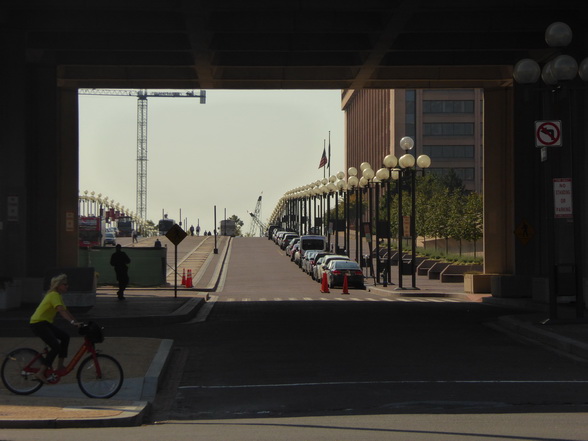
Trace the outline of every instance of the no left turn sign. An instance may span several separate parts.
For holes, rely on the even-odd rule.
[[[535,121],[535,135],[536,147],[558,147],[562,145],[561,132],[561,120],[555,121]]]

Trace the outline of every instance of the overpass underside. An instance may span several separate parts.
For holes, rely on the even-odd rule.
[[[543,37],[546,26],[556,20],[567,22],[576,34],[567,52],[579,59],[588,55],[588,3],[579,1],[501,0],[475,2],[422,0],[302,1],[162,1],[144,0],[87,2],[10,0],[0,7],[1,44],[4,66],[0,74],[5,89],[0,126],[1,164],[0,185],[0,278],[32,278],[41,276],[47,268],[77,265],[78,134],[78,88],[213,89],[341,89],[343,101],[348,89],[372,88],[484,88],[484,120],[485,272],[535,279],[548,277],[557,265],[573,261],[582,286],[584,263],[578,257],[586,248],[583,215],[585,202],[574,211],[575,230],[568,220],[560,223],[552,220],[551,180],[584,169],[586,90],[575,91],[573,100],[565,96],[512,85],[512,66],[523,57],[545,62],[557,52],[546,45]],[[569,146],[543,163],[534,145],[533,121],[548,118],[568,119],[567,127],[573,126],[573,152]],[[523,244],[514,233],[523,222],[532,227],[535,235]],[[573,185],[583,203],[584,173],[575,173]]]

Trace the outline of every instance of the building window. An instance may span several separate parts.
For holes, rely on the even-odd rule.
[[[474,113],[474,100],[424,100],[423,105],[423,109],[424,113]]]
[[[431,174],[442,177],[449,174],[452,170],[463,182],[474,181],[475,177],[475,168],[435,168],[437,167],[428,169],[426,173]]]
[[[423,153],[434,159],[474,159],[474,145],[423,145]]]
[[[470,136],[474,135],[474,123],[424,123],[424,136]]]

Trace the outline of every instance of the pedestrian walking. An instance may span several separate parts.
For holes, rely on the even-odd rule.
[[[121,245],[117,243],[116,247],[116,251],[111,255],[110,263],[114,268],[119,287],[117,294],[119,300],[125,300],[124,292],[129,282],[128,269],[128,265],[131,261],[127,254],[121,250]]]
[[[132,242],[134,243],[138,243],[138,234],[136,230],[133,230],[132,235]]]

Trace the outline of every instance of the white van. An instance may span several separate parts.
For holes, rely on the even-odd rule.
[[[299,245],[299,249],[295,256],[294,260],[300,267],[305,251],[312,250],[327,251],[327,238],[323,236],[319,235],[304,235],[300,237]]]

